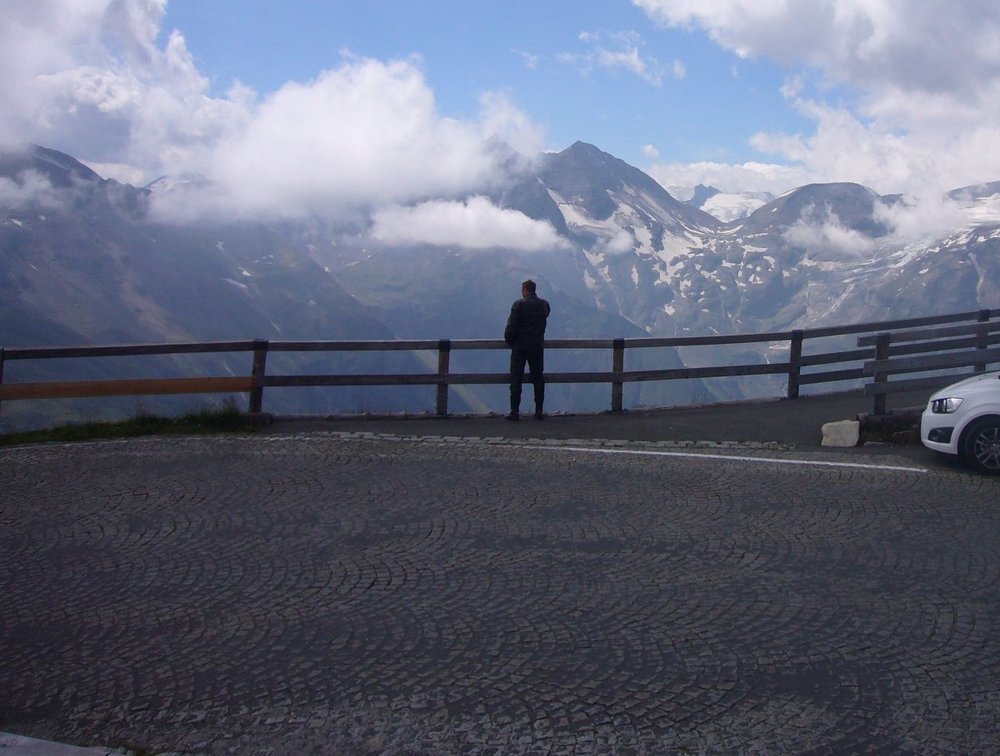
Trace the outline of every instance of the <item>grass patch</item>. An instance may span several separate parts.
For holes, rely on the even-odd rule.
[[[202,410],[174,418],[161,417],[143,412],[127,420],[108,422],[75,423],[47,429],[11,433],[0,435],[0,446],[52,442],[69,442],[154,435],[200,435],[234,433],[254,433],[261,427],[261,420],[242,413],[234,404],[227,404],[220,408]]]

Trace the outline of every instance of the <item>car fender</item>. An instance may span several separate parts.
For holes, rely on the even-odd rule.
[[[955,436],[957,449],[960,455],[964,444],[967,429],[973,423],[983,418],[990,417],[994,417],[1000,420],[1000,402],[990,402],[976,408],[975,412],[963,418],[962,422],[955,427]]]

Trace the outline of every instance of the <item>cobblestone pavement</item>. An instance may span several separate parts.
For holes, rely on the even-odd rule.
[[[267,753],[985,753],[1000,750],[1000,481],[899,458],[796,453],[774,444],[728,446],[314,434],[241,438],[167,438],[0,449],[0,730],[77,744],[139,747],[152,752]]]

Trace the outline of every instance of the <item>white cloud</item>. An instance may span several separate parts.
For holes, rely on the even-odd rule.
[[[374,224],[370,234],[374,240],[393,246],[423,244],[446,247],[452,246],[473,249],[505,248],[528,252],[543,251],[566,247],[566,243],[548,222],[534,220],[515,210],[499,208],[483,196],[474,196],[463,202],[435,200],[424,202],[413,207],[392,206],[382,208],[373,213]]]
[[[526,51],[515,51],[517,55],[521,58],[525,66],[530,70],[535,70],[538,68],[540,61],[540,56]]]
[[[32,208],[36,210],[51,210],[64,209],[80,202],[84,195],[81,191],[87,184],[86,180],[71,174],[54,184],[48,175],[33,169],[19,171],[13,178],[0,177],[0,208],[17,211]],[[114,202],[114,195],[108,195],[108,199]]]
[[[595,246],[594,250],[603,253],[611,255],[621,255],[635,250],[635,239],[633,235],[625,229],[620,229],[611,236],[605,239],[601,239]]]
[[[289,215],[304,213],[338,214],[338,208],[406,202],[430,195],[461,193],[489,181],[497,170],[496,157],[487,149],[480,126],[438,116],[433,95],[413,61],[384,62],[349,58],[341,67],[323,72],[313,83],[288,83],[257,106],[245,129],[217,147],[206,172],[222,185],[236,206],[250,212]]]
[[[938,181],[941,171],[933,152],[921,147],[919,141],[888,129],[880,123],[865,124],[845,109],[828,107],[812,101],[798,101],[798,109],[816,124],[816,131],[808,136],[779,133],[757,133],[750,142],[762,152],[783,157],[802,167],[804,175],[822,177],[821,181],[851,181],[864,184],[884,194],[904,191]]]
[[[512,148],[523,156],[533,160],[545,150],[545,130],[529,118],[505,92],[485,92],[480,98],[480,129],[486,140],[498,140]]]
[[[584,31],[578,35],[578,39],[590,47],[585,53],[561,53],[557,57],[561,62],[575,66],[587,75],[597,68],[612,70],[619,69],[635,75],[654,86],[660,87],[665,76],[671,75],[678,79],[686,77],[686,70],[683,63],[677,59],[670,67],[664,65],[654,57],[642,54],[643,41],[638,33],[632,31],[612,33]]]
[[[660,86],[662,79],[660,68],[655,61],[648,61],[643,59],[635,47],[625,50],[610,51],[605,49],[599,49],[595,51],[593,59],[600,67],[609,69],[620,68],[632,73],[656,86]]]
[[[678,187],[693,187],[700,183],[727,192],[736,193],[744,191],[766,192],[777,195],[812,181],[810,172],[798,167],[792,167],[775,163],[747,162],[740,164],[730,164],[706,161],[686,164],[678,163],[656,163],[646,168],[646,172],[671,191],[674,196],[680,198],[673,188]]]
[[[767,57],[793,69],[802,66],[819,70],[832,80],[859,87],[875,96],[891,87],[911,92],[946,93],[961,97],[982,95],[982,82],[1000,77],[1000,24],[1000,6],[990,0],[914,0],[905,3],[890,0],[719,0],[709,3],[698,0],[632,0],[654,20],[670,26],[704,29],[720,46],[746,58]]]
[[[53,187],[47,177],[33,170],[21,172],[14,180],[4,177],[0,177],[0,207],[16,209],[33,202],[37,202],[46,207],[54,207],[58,205],[58,192]]]
[[[136,166],[118,163],[108,163],[86,162],[87,166],[102,177],[114,179],[122,183],[130,184],[134,186],[143,186],[146,182],[147,177],[146,172]]]
[[[544,135],[505,94],[484,93],[477,119],[457,120],[441,116],[418,59],[381,61],[344,55],[339,65],[306,82],[290,82],[264,97],[237,82],[222,97],[210,93],[208,80],[199,72],[180,32],[174,31],[158,42],[167,0],[33,0],[29,3],[0,0],[0,101],[5,103],[4,119],[0,119],[0,147],[32,141],[61,149],[134,183],[144,183],[160,175],[196,172],[210,176],[214,181],[157,199],[160,210],[188,218],[209,210],[288,216],[316,213],[337,218],[386,203],[405,203],[436,195],[459,196],[500,182],[506,157],[497,146],[498,139],[529,154],[541,151]]]
[[[1000,177],[1000,151],[993,147],[1000,139],[1000,7],[994,0],[915,0],[906,3],[887,0],[719,0],[709,3],[698,0],[632,0],[654,20],[665,25],[705,31],[719,46],[747,59],[769,58],[785,68],[787,77],[781,93],[816,126],[813,134],[754,134],[752,145],[782,161],[799,164],[812,181],[850,180],[865,183],[882,192],[919,191],[931,186],[949,188]],[[856,97],[850,107],[831,99],[844,92]],[[744,189],[764,189],[763,185],[747,184]]]
[[[36,0],[32,3],[6,2],[0,9],[0,97],[5,103],[5,115],[0,130],[0,146],[32,141],[60,148],[88,162],[127,164],[148,174],[168,169],[177,163],[196,160],[245,123],[253,93],[238,85],[224,98],[209,98],[207,80],[197,71],[182,35],[174,31],[161,48],[156,41],[167,0]]]
[[[914,242],[936,239],[955,230],[962,225],[965,220],[962,205],[944,195],[934,195],[908,196],[902,201],[890,205],[882,203],[877,204],[875,217],[891,230],[893,240],[896,244],[903,245]]]
[[[875,242],[864,234],[844,226],[839,217],[828,208],[822,214],[814,208],[806,208],[796,223],[785,231],[783,237],[789,244],[806,249],[813,259],[833,260],[857,258],[872,251],[875,247]]]
[[[163,198],[162,211],[188,218],[190,209],[177,204],[187,195],[201,209],[229,208],[242,214],[293,217],[309,214],[332,218],[354,217],[359,211],[395,203],[408,203],[434,196],[455,196],[492,187],[507,180],[511,164],[503,144],[529,155],[540,154],[544,133],[503,93],[484,93],[478,121],[458,121],[438,114],[435,99],[416,60],[381,61],[347,56],[338,68],[325,71],[310,83],[290,82],[252,108],[243,127],[218,144],[197,168],[211,177],[214,182],[186,195]]]

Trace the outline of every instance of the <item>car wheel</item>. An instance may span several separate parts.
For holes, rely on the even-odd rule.
[[[1000,475],[1000,418],[989,417],[974,421],[964,435],[963,446],[963,457],[980,472],[993,475]]]

